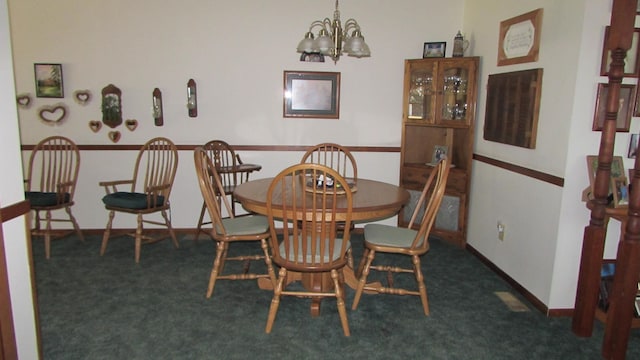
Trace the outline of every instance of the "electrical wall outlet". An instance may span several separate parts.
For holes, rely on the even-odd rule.
[[[505,225],[500,221],[498,221],[497,224],[498,235],[498,239],[501,241],[504,241],[505,227]]]

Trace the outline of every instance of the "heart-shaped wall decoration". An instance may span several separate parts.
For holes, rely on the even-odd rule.
[[[91,100],[91,92],[88,90],[78,90],[74,92],[74,99],[78,104],[85,105]]]
[[[64,120],[67,111],[65,106],[62,104],[51,106],[44,106],[40,108],[39,113],[39,117],[46,123],[51,125],[55,124],[60,123]]]
[[[138,124],[138,121],[134,119],[127,119],[125,122],[125,126],[126,126],[128,130],[133,131],[137,128]]]
[[[102,127],[102,123],[98,121],[92,120],[93,121],[89,121],[89,126],[91,130],[95,133],[97,133]]]
[[[23,94],[18,96],[17,97],[17,102],[20,107],[24,108],[28,108],[31,103],[31,97],[27,94]]]
[[[114,143],[116,143],[120,140],[121,136],[121,133],[118,131],[110,131],[108,134],[109,139]]]

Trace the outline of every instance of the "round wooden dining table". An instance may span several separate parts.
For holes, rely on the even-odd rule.
[[[384,219],[396,215],[409,200],[410,196],[407,190],[398,186],[378,181],[358,178],[355,184],[352,200],[352,222],[369,222]],[[236,187],[234,193],[235,197],[247,211],[267,216],[267,206],[266,201],[268,188],[274,178],[263,178],[246,182]],[[304,286],[309,289],[320,289],[332,283],[321,277],[311,275],[307,277],[305,276],[289,279],[288,277],[287,282],[301,279]],[[345,283],[353,289],[357,288],[358,280],[355,275],[354,269],[350,266],[346,266],[343,271]],[[311,312],[313,316],[319,315],[319,301],[312,301]],[[338,212],[337,220],[345,220],[340,215],[342,209],[346,216],[346,206],[342,206],[338,203],[336,207]],[[258,281],[260,288],[271,289],[273,285],[268,281]],[[313,196],[308,192],[306,196]]]

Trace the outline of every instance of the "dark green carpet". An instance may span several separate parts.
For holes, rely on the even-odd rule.
[[[263,333],[272,293],[258,289],[255,281],[218,281],[213,297],[207,300],[205,294],[215,250],[211,240],[181,240],[181,249],[175,250],[169,241],[143,246],[140,265],[134,263],[133,239],[126,237],[112,239],[104,257],[99,256],[100,238],[90,235],[84,244],[71,237],[53,241],[51,260],[45,261],[42,240],[35,238],[33,242],[44,359],[327,359],[342,358],[365,359],[600,359],[603,325],[596,323],[593,337],[580,338],[571,333],[571,318],[548,318],[533,308],[528,312],[512,312],[495,296],[494,291],[509,291],[522,299],[501,279],[468,252],[434,239],[431,251],[422,258],[430,302],[431,316],[422,315],[419,297],[364,294],[357,311],[348,310],[351,338],[343,337],[334,299],[323,300],[320,318],[309,316],[309,299],[284,297],[271,334]],[[632,330],[627,358],[640,360],[640,330]],[[362,236],[354,236],[353,243],[357,262],[362,251]],[[259,249],[257,243],[232,244],[232,249]],[[347,287],[347,305],[350,310],[354,291]],[[396,281],[399,285],[413,282],[412,278],[400,276]]]

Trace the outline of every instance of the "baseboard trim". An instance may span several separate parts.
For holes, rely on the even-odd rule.
[[[550,309],[540,300],[494,264],[469,244],[466,245],[466,250],[476,257],[486,266],[502,278],[513,288],[529,301],[535,308],[547,316],[550,317],[573,316],[573,309]]]

